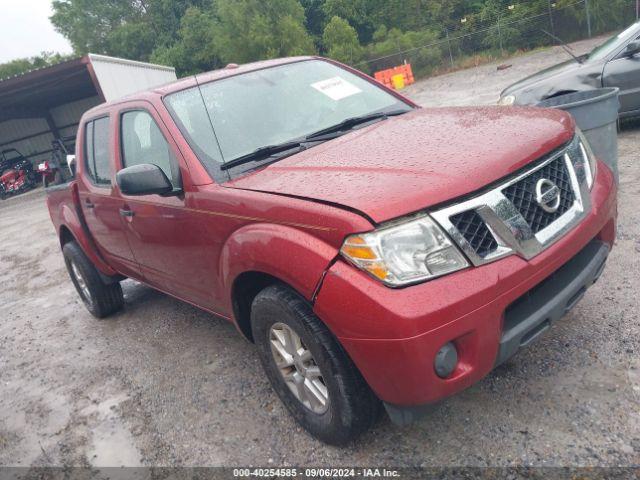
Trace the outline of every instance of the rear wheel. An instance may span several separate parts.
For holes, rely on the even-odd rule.
[[[293,416],[310,434],[329,444],[342,445],[354,439],[372,426],[380,416],[382,411],[381,404],[370,389],[351,360],[323,323],[316,317],[308,303],[294,291],[282,285],[273,285],[258,294],[253,302],[251,314],[252,331],[264,370],[278,396]]]
[[[103,318],[123,308],[124,302],[123,293],[119,282],[111,283],[105,283],[96,268],[86,256],[77,243],[73,242],[69,242],[63,246],[63,254],[68,272],[77,291],[89,312],[97,318]]]

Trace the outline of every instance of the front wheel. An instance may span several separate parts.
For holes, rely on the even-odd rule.
[[[308,303],[294,291],[282,285],[274,285],[267,288],[257,295],[252,305],[251,316],[252,332],[264,370],[278,396],[297,421],[311,434],[325,443],[339,445],[350,442],[372,426],[381,415],[381,402],[374,395],[351,360],[323,323],[316,317]]]
[[[69,242],[63,246],[63,254],[66,266],[73,283],[78,293],[89,312],[97,318],[103,318],[121,309],[124,305],[124,301],[122,289],[119,282],[111,283],[105,283],[96,268],[86,256],[78,244],[74,242]]]

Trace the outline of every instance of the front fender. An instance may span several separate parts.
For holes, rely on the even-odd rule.
[[[231,295],[234,282],[243,272],[261,272],[275,277],[289,285],[306,298],[312,300],[313,295],[325,271],[338,253],[336,248],[308,233],[293,227],[262,223],[245,226],[234,232],[225,243],[221,251],[220,260],[220,269],[225,298],[229,303],[227,307],[231,310]]]

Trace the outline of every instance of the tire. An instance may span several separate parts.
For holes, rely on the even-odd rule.
[[[104,318],[122,309],[124,305],[124,299],[122,289],[119,282],[108,284],[103,281],[97,269],[90,261],[76,242],[69,242],[64,245],[63,252],[66,266],[72,281],[78,293],[89,312],[96,318]]]
[[[352,441],[375,424],[382,412],[382,406],[344,350],[322,322],[318,319],[305,299],[284,285],[273,285],[260,292],[253,301],[251,313],[252,332],[264,370],[278,396],[298,423],[313,436],[329,445],[343,445]],[[281,370],[276,361],[277,353],[273,353],[272,341],[276,332],[283,333],[288,328],[299,337],[301,348],[309,351],[312,357],[306,367],[300,367],[310,373],[314,366],[319,367],[321,387],[315,391],[326,391],[328,397],[325,405],[317,401],[317,396],[309,395],[315,402],[305,404],[299,398],[300,394],[294,393],[294,382],[286,383],[282,372],[286,371],[289,378],[300,375],[299,364],[288,366]],[[288,363],[284,356],[279,356],[281,366]],[[316,377],[318,372],[314,369]]]

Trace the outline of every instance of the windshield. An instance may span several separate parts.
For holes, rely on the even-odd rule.
[[[591,60],[599,60],[603,59],[620,48],[629,40],[635,36],[640,35],[640,22],[636,22],[619,34],[612,37],[589,53],[588,58]]]
[[[372,113],[404,109],[408,111],[411,107],[372,83],[337,66],[321,60],[308,60],[251,72],[201,85],[167,96],[165,101],[172,116],[185,135],[192,148],[210,172],[217,171],[221,163],[239,158],[266,146],[277,145],[304,137],[318,131],[338,124],[347,119]]]

